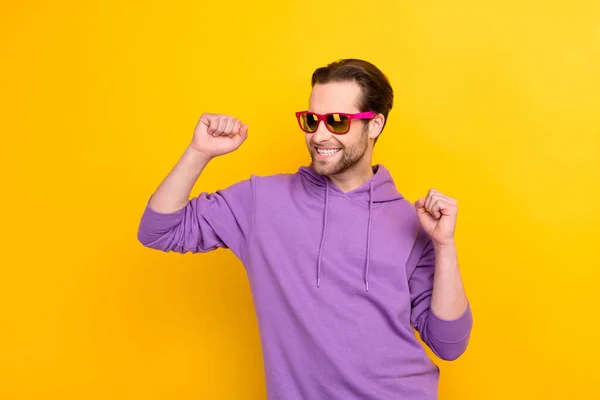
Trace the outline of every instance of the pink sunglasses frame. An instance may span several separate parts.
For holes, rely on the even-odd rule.
[[[309,113],[316,116],[318,121],[317,124],[317,130],[319,125],[323,120],[328,131],[334,134],[339,135],[347,134],[350,129],[351,125],[351,121],[354,119],[369,119],[374,118],[377,114],[371,111],[351,114],[345,113],[333,113],[321,114],[313,113],[309,111],[301,111],[296,113],[296,117],[299,125],[302,131],[306,133],[312,134],[316,132],[316,129],[314,132],[306,131],[302,126],[300,118],[302,114]],[[348,129],[344,132],[336,132],[332,131],[326,121],[327,117],[334,114],[343,115],[348,118]]]

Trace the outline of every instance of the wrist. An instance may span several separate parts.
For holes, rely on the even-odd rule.
[[[207,164],[212,160],[213,156],[208,155],[196,149],[191,145],[189,145],[186,150],[185,152],[191,159],[196,164],[202,165],[203,166]]]
[[[434,242],[433,245],[434,249],[436,253],[452,252],[456,252],[456,244],[453,238],[452,240],[441,243],[438,243]]]
[[[447,271],[451,271],[456,269],[458,265],[458,257],[456,245],[452,242],[453,243],[435,244],[434,243],[435,262],[435,268],[436,272]]]

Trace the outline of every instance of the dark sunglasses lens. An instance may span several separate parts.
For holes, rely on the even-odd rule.
[[[304,130],[308,132],[314,132],[317,130],[318,124],[318,120],[316,116],[314,114],[310,113],[304,113],[300,115],[300,120],[303,131]]]
[[[349,120],[347,116],[342,114],[332,114],[327,117],[327,124],[331,131],[338,133],[344,133],[348,131],[349,127]]]

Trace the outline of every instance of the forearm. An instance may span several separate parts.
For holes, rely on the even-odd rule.
[[[189,147],[185,151],[182,156],[165,179],[161,183],[150,199],[149,206],[155,211],[161,213],[173,213],[183,208],[187,203],[194,185],[202,172],[211,159]]]
[[[459,268],[456,245],[435,245],[435,267],[432,298],[430,307],[434,314],[442,319],[449,320],[454,320],[461,316],[466,310],[468,306],[468,302]]]

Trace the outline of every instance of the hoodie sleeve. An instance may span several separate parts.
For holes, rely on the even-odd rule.
[[[467,347],[473,322],[470,304],[462,315],[453,320],[442,319],[434,314],[430,309],[430,305],[433,288],[433,278],[435,267],[435,254],[432,241],[423,230],[419,228],[419,233],[409,260],[410,265],[414,265],[412,274],[409,279],[409,287],[411,299],[411,323],[419,333],[421,338],[438,357],[445,360],[454,360],[464,353]]]
[[[171,251],[181,253],[190,252],[194,253],[211,251],[220,248],[230,248],[240,259],[243,254],[252,228],[254,216],[254,177],[213,193],[202,193],[188,201],[185,207],[173,213],[160,213],[154,210],[147,204],[139,225],[137,237],[142,244],[147,247],[167,252]]]

